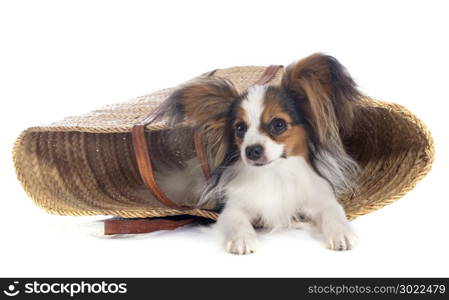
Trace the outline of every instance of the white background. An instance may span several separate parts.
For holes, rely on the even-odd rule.
[[[449,276],[449,265],[447,172],[449,151],[448,131],[448,9],[443,1],[308,1],[161,1],[157,5],[150,1],[15,1],[1,1],[0,8],[0,87],[1,127],[0,150],[0,232],[0,276],[321,276]],[[51,216],[35,206],[25,193],[16,179],[11,157],[12,141],[27,127],[56,121],[66,116],[80,114],[107,104],[125,100],[180,83],[192,77],[212,69],[243,65],[286,64],[318,51],[334,55],[349,69],[365,93],[374,97],[404,105],[426,122],[435,137],[437,154],[433,170],[415,189],[396,203],[354,221],[353,225],[361,239],[357,248],[349,252],[334,252],[324,249],[318,241],[301,231],[280,232],[261,236],[259,252],[250,256],[234,256],[225,253],[209,233],[193,228],[122,238],[104,238],[97,234],[95,218]]]

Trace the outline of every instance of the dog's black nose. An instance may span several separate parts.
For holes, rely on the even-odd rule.
[[[255,161],[261,158],[263,154],[263,148],[261,145],[257,144],[255,145],[253,145],[246,147],[245,152],[248,159]]]

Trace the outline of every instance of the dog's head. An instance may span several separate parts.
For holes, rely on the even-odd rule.
[[[313,151],[322,148],[332,152],[334,147],[342,147],[340,135],[349,131],[352,123],[353,115],[353,103],[360,95],[353,80],[342,65],[333,57],[321,54],[314,54],[287,67],[283,76],[280,86],[255,85],[249,88],[240,95],[229,81],[219,78],[208,78],[196,80],[176,90],[167,101],[177,118],[186,119],[205,133],[207,143],[215,149],[215,156],[219,163],[228,162],[239,158],[247,165],[261,167],[291,156],[303,156],[308,159],[312,144]]]

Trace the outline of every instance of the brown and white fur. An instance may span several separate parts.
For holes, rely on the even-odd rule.
[[[256,251],[257,235],[253,226],[255,222],[269,228],[289,227],[292,219],[299,215],[304,215],[316,224],[330,249],[337,250],[348,250],[353,247],[356,239],[342,207],[335,197],[355,189],[355,178],[358,168],[356,163],[346,152],[341,138],[350,132],[355,107],[354,102],[361,98],[356,86],[344,67],[333,57],[321,54],[314,54],[287,67],[280,86],[255,85],[240,95],[227,80],[216,78],[201,79],[191,82],[174,92],[163,108],[172,120],[177,121],[186,119],[205,134],[205,138],[217,162],[217,166],[205,187],[199,205],[212,201],[221,201],[224,207],[215,226],[225,237],[225,247],[228,252],[236,254],[247,254]]]

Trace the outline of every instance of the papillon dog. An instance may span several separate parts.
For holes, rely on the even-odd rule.
[[[256,224],[273,229],[291,226],[292,221],[302,216],[311,221],[321,233],[329,249],[336,250],[349,250],[354,246],[356,239],[341,204],[337,201],[337,197],[351,192],[356,188],[357,164],[346,152],[342,139],[351,132],[352,122],[356,107],[355,102],[362,97],[354,81],[343,66],[333,57],[322,54],[314,54],[287,67],[283,73],[280,85],[253,85],[242,93],[238,92],[229,81],[216,77],[203,78],[189,82],[172,93],[163,108],[173,120],[188,120],[196,129],[203,131],[208,149],[213,149],[216,165],[209,180],[204,184],[198,205],[202,206],[212,201],[219,201],[224,206],[215,226],[224,235],[226,251],[235,254],[248,254],[256,251],[257,243]]]

